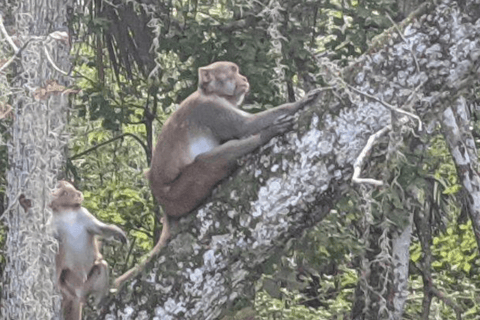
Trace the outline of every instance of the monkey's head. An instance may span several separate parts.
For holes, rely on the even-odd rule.
[[[248,92],[250,86],[247,78],[239,73],[239,68],[235,63],[222,61],[220,62],[216,62],[205,67],[199,68],[199,90],[206,95],[215,95],[223,98],[235,105],[236,107],[242,103],[245,96]]]
[[[83,195],[80,191],[76,190],[74,186],[70,183],[66,181],[59,181],[56,190],[52,194],[52,200],[49,206],[55,211],[71,208],[76,209],[80,207],[84,199]]]

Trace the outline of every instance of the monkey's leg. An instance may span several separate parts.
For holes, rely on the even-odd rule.
[[[156,245],[141,263],[128,271],[114,281],[115,288],[119,288],[126,281],[132,278],[138,274],[145,268],[146,264],[152,260],[166,244],[170,235],[170,217],[179,217],[191,211],[200,204],[205,198],[209,196],[214,186],[229,175],[236,165],[236,160],[240,157],[253,151],[270,140],[274,136],[280,134],[290,127],[291,121],[280,121],[260,133],[242,140],[231,140],[215,148],[209,152],[200,155],[196,157],[194,162],[182,170],[182,174],[171,184],[169,193],[158,199],[164,206],[167,214],[164,220],[162,235]]]
[[[70,271],[68,270],[62,270],[62,271],[57,281],[57,283],[59,290],[63,293],[61,294],[67,295],[71,298],[72,298],[76,297],[76,293],[73,287],[65,280],[66,276],[66,273]]]
[[[102,259],[96,261],[89,272],[88,276],[83,288],[83,296],[86,301],[89,294],[92,294],[94,298],[95,304],[98,305],[104,296],[105,297],[107,295],[109,286],[109,274],[108,265],[106,261]]]
[[[82,316],[82,303],[77,299],[73,299],[67,298],[64,294],[62,301],[62,309],[64,320],[81,320]]]
[[[60,274],[58,280],[58,285],[60,290],[63,294],[69,296],[72,300],[80,297],[83,285],[84,281],[77,274],[73,272],[69,269],[63,269]]]
[[[158,200],[164,205],[167,215],[171,217],[179,217],[186,214],[194,209],[199,205],[211,194],[211,190],[222,180],[229,176],[232,171],[236,167],[237,159],[253,151],[270,140],[274,136],[282,132],[291,125],[291,122],[285,122],[271,127],[263,131],[259,134],[240,140],[231,140],[217,147],[206,153],[198,155],[193,163],[182,169],[182,173],[170,186],[169,192],[163,197]]]

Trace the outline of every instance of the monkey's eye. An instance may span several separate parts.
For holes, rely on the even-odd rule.
[[[237,73],[238,71],[237,67],[236,66],[232,66],[231,68],[232,72]]]
[[[68,194],[68,192],[64,191],[62,192],[62,196],[67,196]]]

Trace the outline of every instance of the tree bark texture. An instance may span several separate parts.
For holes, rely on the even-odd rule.
[[[61,93],[69,78],[57,72],[55,68],[69,70],[69,46],[67,33],[57,34],[51,32],[66,26],[68,1],[47,0],[43,1],[28,0],[19,2],[17,7],[13,10],[14,34],[2,34],[2,39],[13,37],[16,41],[7,41],[10,45],[4,56],[16,56],[10,67],[3,70],[0,79],[2,91],[0,94],[8,97],[14,111],[14,118],[8,143],[9,163],[7,196],[9,205],[3,216],[8,230],[5,255],[7,262],[2,281],[3,298],[0,319],[59,319],[60,299],[54,283],[56,242],[50,234],[47,223],[51,214],[47,206],[51,189],[55,186],[58,173],[64,159],[64,150],[67,140],[63,130],[66,121],[67,97]]]

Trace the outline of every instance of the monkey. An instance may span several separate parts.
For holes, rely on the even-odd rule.
[[[160,238],[155,246],[142,263],[131,269],[114,281],[114,287],[118,288],[127,280],[139,273],[167,242],[170,236],[170,222],[187,214],[197,207],[210,195],[213,188],[222,180],[229,176],[236,168],[238,159],[270,141],[274,137],[287,131],[293,124],[293,115],[307,104],[316,98],[320,91],[315,89],[300,101],[289,103],[253,115],[238,109],[251,87],[246,77],[240,74],[239,68],[235,63],[220,61],[198,69],[199,84],[197,90],[183,101],[178,108],[165,123],[159,136],[153,154],[150,170],[146,172],[153,195],[164,208],[163,228]]]
[[[59,181],[57,188],[52,194],[52,200],[49,206],[52,210],[52,227],[55,238],[59,241],[59,248],[56,257],[56,283],[62,295],[62,311],[65,320],[80,320],[82,316],[82,307],[87,301],[88,296],[92,295],[96,304],[100,303],[101,299],[109,292],[109,276],[108,265],[99,251],[99,245],[96,236],[115,237],[125,244],[127,240],[126,234],[117,226],[105,224],[94,217],[88,210],[81,206],[84,199],[82,192],[76,190],[72,184],[66,181]]]

